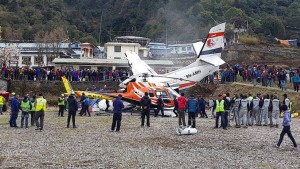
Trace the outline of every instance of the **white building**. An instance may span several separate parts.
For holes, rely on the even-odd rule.
[[[65,57],[71,55],[72,51],[69,47],[69,43],[0,43],[0,48],[2,51],[9,47],[13,47],[17,50],[18,56],[16,56],[11,59],[7,59],[6,61],[8,66],[15,66],[22,67],[26,66],[30,67],[47,66],[55,66],[52,62],[54,58],[59,57]]]
[[[138,43],[127,43],[113,42],[109,42],[104,45],[106,51],[107,57],[107,59],[126,59],[125,54],[126,51],[131,51],[135,52],[141,57],[147,57],[149,52],[149,49],[145,47],[143,47]]]

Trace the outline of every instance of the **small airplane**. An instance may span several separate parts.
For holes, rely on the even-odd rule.
[[[140,101],[142,97],[143,97],[145,92],[149,92],[149,97],[151,100],[151,108],[156,108],[157,106],[157,101],[159,96],[162,95],[162,100],[163,98],[165,110],[172,109],[173,109],[174,105],[174,96],[179,97],[180,95],[170,87],[161,87],[157,86],[154,84],[150,83],[134,82],[130,82],[127,86],[125,91],[123,92],[117,92],[113,93],[103,92],[99,93],[95,92],[81,91],[74,91],[76,97],[81,97],[84,92],[86,96],[91,99],[99,99],[100,101],[99,103],[99,107],[105,107],[100,105],[104,103],[101,100],[106,99],[110,100],[110,106],[112,109],[112,104],[111,100],[115,99],[120,93],[122,96],[122,100],[128,103],[130,103],[137,106],[140,106]],[[73,90],[68,80],[64,77],[61,77],[68,95],[73,91]],[[169,114],[166,110],[166,115],[175,116],[174,112],[170,113]]]
[[[124,81],[119,85],[122,89],[129,84],[127,83],[134,81],[139,82],[143,82],[146,76],[148,82],[154,83],[158,86],[168,86],[177,85],[179,89],[185,89],[193,86],[207,76],[213,73],[219,69],[219,66],[225,63],[221,58],[221,53],[224,45],[225,22],[210,29],[208,36],[204,44],[200,42],[193,44],[198,57],[195,62],[187,66],[177,70],[164,74],[158,74],[142,60],[140,58],[135,52],[129,51],[125,53],[127,59],[133,73],[133,75]]]

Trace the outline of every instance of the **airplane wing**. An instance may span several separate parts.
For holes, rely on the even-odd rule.
[[[127,51],[125,54],[128,61],[129,66],[130,66],[133,73],[133,75],[141,74],[146,73],[153,74],[157,74],[151,67],[142,60],[140,58],[136,53],[131,51]]]
[[[200,60],[205,62],[214,66],[219,66],[225,63],[226,62],[219,57],[220,56],[214,55],[205,55],[201,57]]]

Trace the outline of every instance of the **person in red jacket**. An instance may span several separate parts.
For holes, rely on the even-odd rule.
[[[179,126],[182,126],[183,123],[183,126],[186,126],[185,119],[185,109],[187,101],[188,100],[184,97],[184,93],[181,93],[181,95],[178,99],[178,110],[179,122]]]

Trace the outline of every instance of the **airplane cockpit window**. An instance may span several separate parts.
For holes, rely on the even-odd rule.
[[[158,96],[162,95],[162,98],[168,98],[167,92],[163,90],[157,90],[156,93],[157,98]]]

